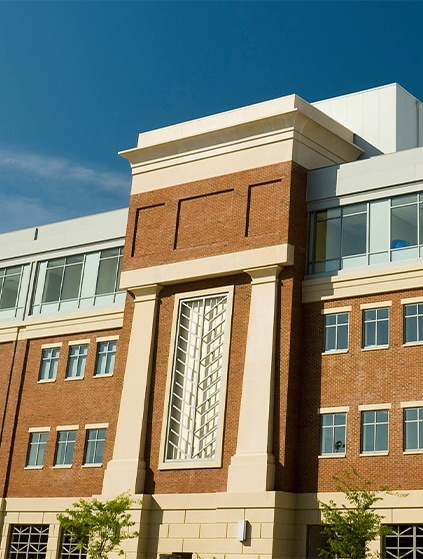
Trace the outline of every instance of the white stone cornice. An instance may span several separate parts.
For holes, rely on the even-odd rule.
[[[246,271],[251,275],[257,270],[275,266],[289,266],[294,264],[294,246],[287,244],[281,244],[272,246],[201,258],[121,272],[120,289],[127,289],[134,293],[141,289],[148,289],[155,285],[167,285],[216,277],[239,273]]]

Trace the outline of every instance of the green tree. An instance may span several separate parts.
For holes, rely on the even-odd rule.
[[[328,550],[322,549],[319,555],[327,557],[336,557],[344,559],[365,559],[371,557],[379,556],[379,552],[371,553],[370,548],[370,543],[377,538],[381,538],[390,533],[390,528],[382,524],[382,518],[373,507],[377,502],[384,498],[373,489],[374,483],[361,477],[356,470],[353,468],[344,472],[343,477],[334,477],[337,490],[343,493],[348,503],[339,506],[331,499],[328,504],[317,498],[322,512],[323,527],[322,531],[327,537]],[[380,491],[393,495],[400,496],[406,495],[394,492],[383,486]]]
[[[138,537],[138,532],[131,530],[135,523],[127,510],[138,501],[133,501],[126,492],[113,499],[103,502],[96,498],[88,499],[80,499],[62,513],[57,515],[62,530],[70,535],[77,548],[85,550],[90,559],[107,559],[109,553],[114,551],[122,556],[121,542],[126,539]]]

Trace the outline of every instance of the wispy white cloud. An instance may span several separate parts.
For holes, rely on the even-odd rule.
[[[43,201],[28,197],[15,195],[6,195],[0,194],[0,233],[31,227],[64,219],[68,217],[64,211],[50,204],[43,203]]]
[[[86,166],[66,158],[36,154],[23,151],[12,150],[0,147],[0,168],[6,169],[15,173],[30,175],[41,178],[53,180],[59,183],[66,183],[76,187],[89,185],[99,190],[117,194],[129,191],[129,178],[123,174],[111,171]]]

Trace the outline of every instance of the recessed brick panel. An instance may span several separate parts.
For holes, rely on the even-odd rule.
[[[164,218],[165,212],[165,208],[164,204],[159,204],[150,207],[138,208],[136,213],[135,226],[132,248],[132,256],[143,256],[157,252],[160,248],[161,239],[165,225]]]
[[[288,205],[287,200],[283,201],[283,191],[281,187],[281,180],[265,183],[253,185],[249,186],[248,206],[246,230],[246,236],[249,237],[266,235],[282,229],[282,220],[288,221]]]
[[[222,243],[226,241],[230,235],[232,226],[233,214],[233,189],[182,200],[179,203],[175,241],[175,249],[186,248]]]

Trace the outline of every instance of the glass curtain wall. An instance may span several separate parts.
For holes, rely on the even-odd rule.
[[[423,257],[423,194],[407,194],[407,195],[338,207],[311,213],[310,218],[309,259],[308,274],[330,272],[345,269]]]

